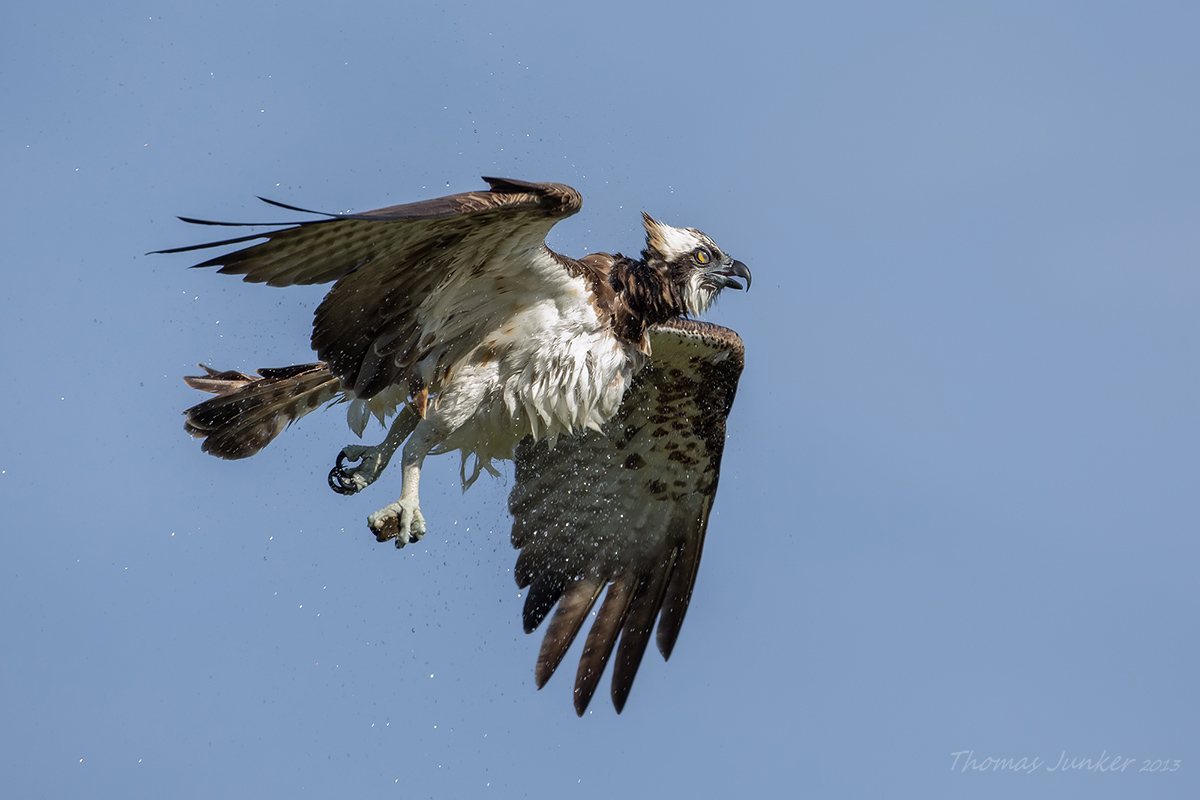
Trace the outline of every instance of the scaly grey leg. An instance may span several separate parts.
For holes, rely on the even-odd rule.
[[[398,412],[384,441],[376,446],[349,445],[342,449],[328,478],[330,487],[339,494],[352,495],[367,487],[379,477],[387,466],[393,454],[414,430],[419,420],[417,412],[406,404]],[[359,461],[358,466],[346,467],[346,461]]]

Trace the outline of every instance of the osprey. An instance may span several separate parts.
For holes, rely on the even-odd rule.
[[[339,454],[328,481],[338,493],[354,494],[377,480],[401,445],[402,483],[399,499],[367,518],[376,539],[402,547],[427,532],[417,494],[422,461],[430,454],[460,450],[464,490],[497,459],[514,459],[517,477],[510,498],[518,585],[529,588],[523,613],[526,632],[535,630],[557,603],[537,660],[536,681],[540,689],[557,668],[605,586],[609,587],[586,639],[575,688],[575,709],[582,715],[620,636],[611,696],[621,711],[657,617],[659,650],[669,657],[691,594],[719,471],[725,425],[743,363],[743,344],[735,332],[688,318],[705,312],[722,289],[749,287],[751,272],[698,230],[670,227],[643,214],[647,243],[639,260],[601,252],[574,260],[549,250],[544,238],[555,223],[582,208],[580,193],[566,185],[484,178],[491,188],[356,214],[326,215],[266,200],[276,206],[325,217],[231,239],[161,251],[167,254],[264,240],[197,264],[271,286],[334,283],[316,311],[311,343],[320,362],[258,371],[258,376],[210,369],[185,381],[217,396],[187,410],[185,427],[211,455],[234,460],[255,454],[295,420],[326,403],[347,401],[349,425],[360,438],[369,418],[396,418],[379,446],[348,445]],[[252,225],[220,222],[180,218],[204,225]]]

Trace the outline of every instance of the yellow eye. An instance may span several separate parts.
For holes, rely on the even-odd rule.
[[[703,248],[700,248],[695,251],[694,256],[695,260],[700,264],[705,264],[709,262],[710,256],[707,250]]]

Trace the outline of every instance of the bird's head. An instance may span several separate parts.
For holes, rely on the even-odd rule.
[[[704,313],[723,288],[749,289],[752,275],[746,265],[728,256],[704,233],[692,228],[676,228],[662,223],[643,213],[647,239],[646,261],[666,270],[668,280],[681,288],[684,309],[688,315],[697,316]],[[737,279],[745,279],[745,288]]]

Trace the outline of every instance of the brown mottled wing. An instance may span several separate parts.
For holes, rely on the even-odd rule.
[[[583,205],[579,193],[565,185],[484,178],[492,188],[356,214],[333,215],[267,232],[161,252],[183,252],[262,239],[266,241],[207,260],[196,267],[220,266],[220,273],[244,275],[244,280],[276,286],[336,282],[316,312],[311,346],[357,397],[370,397],[392,384],[411,382],[413,365],[426,356],[435,340],[452,355],[477,343],[465,341],[471,334],[482,335],[476,323],[505,313],[504,299],[526,289],[550,296],[580,270],[578,263],[549,252],[543,240],[556,221],[576,213]],[[445,310],[451,308],[461,324],[446,330],[429,330],[447,322]],[[186,219],[190,222],[217,225],[241,224]]]
[[[524,608],[525,630],[532,633],[557,603],[558,608],[547,627],[537,662],[536,681],[539,688],[550,678],[582,627],[605,586],[609,588],[587,635],[575,684],[575,708],[582,715],[615,648],[612,699],[618,712],[622,711],[657,617],[657,646],[667,659],[681,628],[695,581],[710,512],[717,487],[726,423],[744,361],[743,342],[733,330],[706,323],[678,318],[651,330],[652,358],[630,387],[616,416],[607,423],[604,435],[592,431],[574,439],[560,438],[554,450],[527,437],[516,450],[516,481],[508,502],[514,518],[512,544],[521,551],[514,571],[519,587],[529,587]]]

